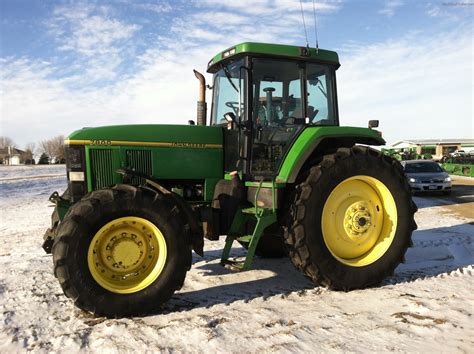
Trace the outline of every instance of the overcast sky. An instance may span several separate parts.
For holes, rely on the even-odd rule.
[[[208,61],[218,52],[240,42],[251,41],[305,45],[299,0],[186,0],[180,1],[124,0],[90,1],[0,0],[0,76],[1,118],[0,135],[10,136],[19,147],[87,126],[140,123],[167,123],[184,124],[195,117],[198,83],[192,72],[193,67],[204,73]],[[342,67],[337,71],[341,125],[366,126],[368,119],[380,119],[380,127],[388,143],[407,138],[473,138],[473,45],[474,1],[372,0],[316,1],[320,48],[338,50]],[[311,47],[315,42],[312,0],[303,1],[308,35]]]

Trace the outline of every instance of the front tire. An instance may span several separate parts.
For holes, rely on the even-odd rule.
[[[284,237],[293,264],[314,282],[338,290],[348,290],[367,287],[380,283],[386,276],[390,275],[402,260],[407,249],[411,244],[411,234],[416,228],[414,217],[417,208],[412,201],[409,187],[399,163],[377,151],[364,147],[356,146],[350,149],[341,147],[335,154],[326,155],[320,164],[310,168],[304,181],[296,188],[290,211],[290,224],[285,230]]]
[[[54,271],[66,296],[72,299],[79,308],[92,313],[109,317],[119,317],[145,314],[156,310],[171,297],[175,290],[181,288],[187,271],[191,264],[191,245],[189,241],[187,225],[183,224],[183,218],[173,200],[148,188],[118,185],[109,189],[94,191],[72,206],[59,226],[53,249]]]

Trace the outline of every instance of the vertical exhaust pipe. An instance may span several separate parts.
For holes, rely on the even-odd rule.
[[[206,101],[205,95],[206,93],[205,91],[206,87],[205,78],[202,74],[195,70],[193,70],[194,73],[196,77],[200,82],[199,98],[197,104],[197,125],[206,125],[207,106]]]

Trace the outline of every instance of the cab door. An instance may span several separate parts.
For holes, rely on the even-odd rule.
[[[304,70],[304,64],[298,62],[263,58],[253,58],[252,63],[252,121],[253,129],[251,138],[250,161],[250,173],[254,180],[272,179],[276,174],[283,158],[297,134],[304,128],[306,112],[304,95],[305,89],[303,84]]]

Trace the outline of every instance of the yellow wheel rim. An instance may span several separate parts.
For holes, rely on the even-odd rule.
[[[387,252],[393,240],[397,226],[397,210],[393,196],[386,186],[380,181],[372,177],[360,175],[349,178],[341,182],[330,194],[324,206],[322,216],[322,230],[324,241],[332,255],[343,264],[355,267],[365,266],[375,262]]]
[[[167,256],[166,242],[162,233],[154,224],[144,218],[128,216],[113,220],[104,225],[94,236],[88,250],[88,266],[92,276],[99,285],[113,293],[126,294],[137,292],[147,287],[155,281],[163,270]]]

